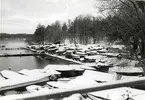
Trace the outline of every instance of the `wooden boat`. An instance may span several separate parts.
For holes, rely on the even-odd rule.
[[[34,92],[40,92],[49,91],[49,88],[47,87],[43,87],[39,85],[29,85],[31,86],[27,86],[26,89],[27,91],[31,93]]]
[[[84,65],[78,65],[72,64],[74,65],[69,65],[69,67],[74,68],[75,72],[74,70],[74,76],[78,76],[83,74],[85,70],[85,68],[84,70],[82,66]]]
[[[72,52],[74,51],[70,50],[67,50],[64,54],[65,57],[68,58],[72,59]]]
[[[134,76],[141,75],[144,73],[142,67],[133,67],[127,66],[129,67],[115,67],[108,69],[111,71],[113,71],[117,73],[118,74],[130,76]]]
[[[50,46],[46,49],[51,49],[56,48],[56,44],[53,44],[49,45]]]
[[[97,65],[98,68],[105,67],[112,67],[114,65],[111,64],[98,62]]]
[[[80,59],[80,55],[74,54],[72,52],[71,57],[72,55],[72,59],[79,61]]]
[[[46,70],[52,69],[57,71],[61,73],[61,76],[65,77],[69,76],[67,77],[79,76],[77,75],[82,75],[85,69],[84,70],[85,66],[83,65],[69,64],[71,65],[48,65],[43,69],[48,69]]]
[[[103,57],[99,60],[100,59],[96,59],[96,64],[97,68],[96,66],[97,70],[99,68],[100,71],[108,72],[109,68],[114,66],[114,64],[116,64],[119,60],[115,57],[111,58],[113,57],[109,58],[107,57]]]
[[[86,56],[84,57],[86,62],[91,62],[100,61],[103,56],[101,55],[94,55],[90,56]]]
[[[117,53],[103,53],[104,56],[111,57],[116,57],[120,56],[121,58],[121,54]]]
[[[138,99],[138,100],[143,100],[143,98],[145,98],[145,91],[144,90],[139,90],[139,89],[130,88],[130,87],[121,87],[121,88],[109,89],[109,90],[98,91],[98,92],[91,92],[91,93],[88,93],[88,96],[94,100],[137,100],[137,99],[134,98],[140,98],[140,99]],[[140,98],[140,97],[143,97],[143,98]],[[130,98],[130,99],[129,99]]]
[[[27,86],[26,89],[28,92],[36,92],[40,90],[41,86],[37,85],[29,85],[31,86]]]
[[[55,81],[49,81],[51,82],[47,82],[47,85],[51,86],[53,88],[60,88],[65,89],[65,85],[68,83],[66,83]]]
[[[95,55],[99,54],[96,50],[92,50],[88,53],[86,54],[90,55]]]
[[[131,76],[121,75],[120,81],[121,80],[125,80],[132,79],[136,79],[140,77],[141,76]]]
[[[37,52],[37,50],[35,49],[31,49],[32,52]]]
[[[99,62],[97,63],[95,68],[99,71],[104,72],[108,72],[110,67],[114,66],[111,64],[103,63]]]
[[[7,79],[0,73],[0,81],[3,80]]]
[[[88,77],[86,77],[82,75],[83,76],[79,76],[74,79],[71,80],[64,85],[62,87],[66,89],[70,88],[83,87],[88,86],[94,84],[98,84],[96,81]]]
[[[80,56],[84,56],[87,55],[85,52],[81,51],[77,51],[74,53]]]
[[[94,80],[99,82],[103,82],[114,81],[115,79],[113,75],[111,74],[102,72],[89,70],[85,70],[85,72],[83,74],[84,77]]]
[[[11,72],[7,71],[2,71],[2,74],[9,79],[4,80],[1,80],[0,85],[0,91],[11,90],[9,89],[14,89],[30,85],[35,84],[41,83],[44,82],[49,81],[53,74],[53,76],[56,76],[56,78],[60,76],[60,73],[56,71],[52,70],[36,69],[32,70],[22,70],[18,72],[22,74],[20,74],[10,71]]]
[[[56,81],[54,82],[55,81],[51,82],[47,82],[47,84],[55,88],[64,89],[72,88],[76,87],[85,86],[93,84],[99,84],[97,82],[91,79],[87,78],[86,78],[83,76],[79,76],[71,80],[66,83]],[[90,81],[88,82],[85,81]]]
[[[61,55],[67,50],[64,48],[60,48],[55,52],[59,55]]]
[[[18,73],[10,70],[4,70],[0,72],[2,76],[8,79],[15,79],[16,77],[19,78],[24,77],[24,75]]]
[[[78,94],[72,94],[71,96],[63,98],[63,100],[89,100],[91,99],[87,99],[82,96],[83,95],[76,93]]]
[[[71,77],[69,78],[59,78],[58,77],[57,82],[66,83],[75,78],[76,77]]]
[[[112,45],[111,47],[113,48],[122,49],[126,46],[122,45]]]
[[[1,80],[0,85],[0,91],[3,91],[11,89],[20,87],[25,86],[29,83],[33,84],[31,82],[35,81],[34,80],[33,78],[33,80],[28,78],[27,76],[22,76],[24,77],[15,77],[11,78],[13,77],[9,78],[11,79]]]
[[[95,50],[100,50],[104,48],[102,45],[90,44],[92,45],[87,45],[88,49]]]
[[[57,53],[55,52],[59,49],[57,48],[51,48],[47,49],[48,54],[49,53],[53,53],[51,54]]]
[[[4,92],[4,95],[8,96],[9,95],[13,95],[18,94],[18,91],[15,90],[12,90]]]
[[[46,92],[50,92],[50,93],[54,91],[56,91],[60,89],[64,89],[66,88],[61,88],[62,85],[66,85],[64,84],[63,84],[56,82],[47,82],[47,84],[53,87],[55,87],[55,88],[49,89],[46,87],[44,88],[40,86],[34,85],[26,87],[29,92],[35,92],[39,93]],[[84,98],[80,95],[82,94],[74,94],[71,96],[63,98],[63,100],[78,100],[80,98]],[[56,88],[56,87],[57,87],[58,88]]]
[[[49,76],[55,75],[56,77],[60,75],[60,73],[55,70],[51,69],[48,70],[44,69],[35,69],[31,70],[22,70],[18,72],[21,73],[25,75],[31,79],[39,80],[45,78],[49,78]]]
[[[115,66],[119,66],[123,67],[130,66],[136,66],[139,62],[135,60],[125,59],[127,58],[123,58],[121,59],[117,59],[120,61],[116,62],[117,63],[113,65]]]
[[[94,55],[96,56],[95,59],[96,59],[95,62],[96,63],[100,62],[101,60],[101,62],[108,57],[100,55]]]
[[[84,63],[84,66],[80,67],[83,69],[90,70],[96,70],[95,66],[96,68],[96,63],[92,62],[93,63]]]
[[[57,71],[61,73],[61,77],[73,77],[74,75],[75,69],[70,67],[67,65],[48,65],[43,69],[52,69]]]
[[[104,53],[109,52],[105,49],[100,49],[102,50],[97,50],[98,53]]]

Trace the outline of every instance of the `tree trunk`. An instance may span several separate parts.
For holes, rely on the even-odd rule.
[[[145,41],[143,39],[141,45],[142,45],[142,49],[141,56],[142,54],[142,59],[145,59]]]

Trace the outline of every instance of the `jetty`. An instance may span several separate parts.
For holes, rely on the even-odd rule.
[[[2,47],[4,48],[0,48],[0,50],[24,50],[27,49],[23,47],[15,48],[10,48]]]
[[[55,60],[56,61],[65,62],[67,64],[76,64],[83,65],[83,63],[82,62],[71,59],[61,56],[49,54],[50,53],[45,53],[47,54],[43,54],[47,57],[47,59]]]
[[[36,53],[26,54],[20,54],[22,53],[18,54],[13,54],[3,53],[5,54],[0,54],[0,57],[16,57],[21,56],[19,57],[24,56],[36,56],[45,55],[43,54]]]

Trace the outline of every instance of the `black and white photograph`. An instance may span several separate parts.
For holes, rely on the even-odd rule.
[[[145,0],[0,0],[0,100],[145,100]]]

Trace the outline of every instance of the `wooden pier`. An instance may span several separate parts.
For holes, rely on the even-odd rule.
[[[16,57],[21,56],[19,57],[24,56],[36,56],[45,55],[43,54],[36,53],[28,54],[10,54],[4,53],[6,54],[0,54],[0,57]]]
[[[0,48],[0,50],[25,50],[27,48],[21,47],[17,48]]]
[[[65,62],[65,64],[74,64],[83,65],[83,63],[79,61],[74,60],[67,58],[66,58],[62,56],[55,55],[53,54],[46,53],[44,54],[47,58],[48,59],[54,60],[60,62]]]

